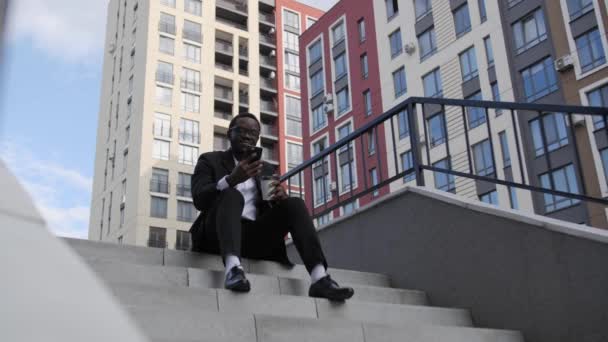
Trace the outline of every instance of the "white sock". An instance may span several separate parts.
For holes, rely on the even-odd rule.
[[[317,264],[312,270],[310,274],[311,278],[311,283],[314,283],[321,279],[327,275],[325,267],[321,264]]]
[[[230,254],[225,257],[225,273],[227,274],[233,267],[237,266],[241,268],[240,260],[237,256]]]

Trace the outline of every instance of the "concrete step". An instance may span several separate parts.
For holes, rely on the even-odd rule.
[[[215,255],[180,251],[156,248],[133,246],[65,238],[63,240],[87,261],[117,261],[136,264],[176,266],[212,270],[225,270],[220,256]],[[242,263],[246,271],[252,274],[261,274],[287,278],[291,278],[308,280],[310,276],[303,265],[297,265],[291,269],[275,262],[243,259]],[[334,278],[342,282],[372,286],[390,287],[390,281],[388,276],[380,274],[339,269],[335,269],[330,267],[328,271]]]
[[[99,275],[101,279],[110,284],[124,284],[179,287],[189,287],[195,289],[224,289],[224,271],[214,271],[179,267],[132,264],[109,261],[89,261],[91,268]],[[425,293],[420,291],[367,286],[357,284],[341,283],[345,285],[352,286],[355,290],[355,294],[351,301],[366,301],[397,304],[426,305],[427,301]],[[309,280],[294,279],[255,274],[246,274],[252,285],[251,293],[299,296],[308,297]]]
[[[344,303],[336,303],[325,300],[306,297],[267,294],[263,293],[235,293],[225,290],[170,288],[138,284],[109,284],[112,291],[120,302],[127,307],[135,307],[155,309],[160,312],[166,312],[168,316],[173,308],[180,308],[187,311],[207,311],[240,314],[261,314],[281,316],[286,317],[325,318],[337,318],[354,321],[400,325],[406,323],[437,324],[459,326],[471,326],[470,314],[466,310],[421,306],[394,304],[348,301]]]
[[[397,327],[378,324],[360,323],[334,319],[309,319],[256,315],[255,318],[258,341],[269,342],[331,341],[400,342],[524,342],[523,336],[519,332],[506,330],[498,330],[430,325],[403,325]]]

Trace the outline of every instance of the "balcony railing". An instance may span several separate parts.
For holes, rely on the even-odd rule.
[[[215,98],[224,99],[224,100],[233,101],[233,92],[231,89],[222,87],[216,86],[214,90],[214,92]]]
[[[152,192],[168,194],[169,192],[169,182],[156,180],[152,179],[150,182],[150,191]]]
[[[243,57],[247,58],[248,56],[248,48],[241,46],[239,46],[239,54],[242,58]]]
[[[185,251],[189,251],[191,245],[189,241],[182,241],[184,242],[177,241],[175,244],[175,249],[178,250]]]
[[[174,82],[174,74],[167,72],[161,71],[157,71],[156,74],[156,81],[168,84],[173,84]]]
[[[233,71],[233,69],[232,65],[225,64],[221,62],[216,61],[215,66],[217,67],[215,68],[221,69],[227,71]]]
[[[276,103],[269,101],[263,101],[263,99],[260,103],[261,111],[269,113],[277,113],[277,107]]]
[[[214,113],[214,115],[217,119],[218,118],[226,120],[231,120],[232,118],[232,113],[226,112],[224,112],[216,110]]]
[[[170,35],[175,35],[176,33],[176,26],[174,23],[164,22],[160,21],[162,22],[159,22],[159,31],[165,33],[172,34]]]
[[[261,127],[261,133],[264,135],[268,136],[277,137],[278,135],[278,130],[276,125],[272,125],[262,124]]]
[[[216,4],[222,6],[220,7],[226,8],[231,10],[235,10],[242,13],[247,14],[248,10],[247,2],[246,1],[226,0],[216,0]]]
[[[425,186],[425,172],[435,179],[435,188],[452,189],[455,177],[529,191],[541,202],[545,201],[545,214],[566,207],[553,208],[560,204],[560,199],[568,198],[570,207],[582,201],[608,207],[608,199],[590,195],[582,178],[583,173],[574,121],[580,122],[580,117],[601,116],[606,127],[608,127],[608,108],[559,105],[411,97],[357,129],[282,176],[281,180],[289,186],[292,179],[307,179],[306,201],[314,217],[325,215],[345,204],[367,195],[396,182],[404,183],[404,178],[415,180],[417,186]],[[555,143],[548,141],[556,132],[544,133],[545,129],[558,129],[550,125],[541,124],[540,143],[543,153],[538,157],[525,148],[519,131],[534,117],[540,119],[553,112],[564,116],[564,130],[560,134],[565,134],[570,146],[563,152],[569,154],[566,159],[560,154],[560,161],[555,161]],[[355,167],[339,168],[353,163],[352,149],[341,149],[348,144],[364,150],[369,143],[369,136],[373,136],[375,140],[377,163],[382,164],[380,155],[387,155],[396,169],[390,168],[388,175],[378,174],[379,178],[373,185],[363,172],[356,173]],[[510,112],[509,142],[515,149],[510,149],[509,164],[504,164],[505,156],[499,158],[494,154],[501,140],[491,126],[497,119],[489,114],[491,109],[502,109],[501,121]],[[324,192],[332,192],[331,200],[325,200],[321,207],[312,201],[317,195],[313,180],[313,166],[323,159],[330,161],[332,187],[322,187]],[[471,143],[467,112],[467,108],[482,108],[486,121],[475,129],[475,144]],[[408,127],[407,135],[401,135],[410,146],[411,157],[405,167],[397,154],[401,127]],[[530,177],[524,166],[524,155],[545,165],[544,174]],[[500,178],[501,173],[484,174],[483,170],[489,164],[495,169],[510,168],[510,179]],[[452,113],[449,130],[444,120],[435,121],[436,114]],[[563,180],[565,171],[560,172],[561,180],[552,174],[565,168],[570,167],[572,179]],[[480,142],[491,145],[480,158],[478,146]],[[388,137],[379,136],[377,128],[386,126]],[[436,147],[431,146],[431,141],[443,136],[443,143]],[[339,184],[344,179],[357,180],[354,186]],[[392,146],[384,151],[379,151],[385,138]],[[367,157],[361,157],[362,170],[367,170]],[[608,139],[608,129],[604,128],[605,135]],[[419,114],[425,120],[419,123]],[[347,171],[339,177],[337,173]],[[453,160],[460,161],[452,166]]]
[[[183,31],[183,37],[188,40],[200,43],[202,43],[202,33],[198,31],[185,29]]]
[[[229,54],[233,54],[233,45],[230,43],[220,40],[216,40],[215,45],[216,53],[217,51]]]
[[[266,148],[264,148],[263,151],[262,156],[262,160],[267,161],[273,162],[277,162],[278,161],[278,157],[276,151],[272,149]]]
[[[274,14],[270,13],[266,13],[261,11],[259,13],[259,20],[264,22],[269,23],[273,25],[275,24],[275,18]]]
[[[260,34],[259,36],[260,42],[267,43],[267,44],[276,45],[276,37],[272,35]]]
[[[159,248],[167,248],[168,245],[166,240],[162,239],[149,239],[147,243],[148,247]]]
[[[187,222],[194,222],[196,218],[195,215],[177,215],[177,217],[176,217],[178,221]]]
[[[239,96],[239,103],[243,105],[248,105],[249,101],[249,95],[245,93],[240,93]]]
[[[276,68],[276,58],[264,55],[260,55],[260,63],[261,65],[270,66],[274,68]]]
[[[277,88],[276,85],[276,79],[269,79],[261,76],[260,81],[261,86],[267,89],[275,90],[275,92]]]
[[[178,184],[176,187],[176,192],[177,196],[186,197],[192,198],[191,191],[191,187],[190,185],[186,185]]]
[[[201,84],[202,83],[198,82],[187,80],[182,79],[180,83],[182,89],[185,89],[197,92],[201,92]]]

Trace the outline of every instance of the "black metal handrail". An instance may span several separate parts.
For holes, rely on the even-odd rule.
[[[340,149],[348,144],[364,149],[365,135],[389,121],[392,139],[387,139],[388,144],[392,146],[396,175],[390,175],[372,185],[368,184],[366,162],[362,150],[356,154],[363,156],[359,162],[363,164],[364,173],[359,173],[363,179],[363,186],[354,191],[351,185],[347,191],[341,191],[339,184],[335,187],[337,194],[332,194],[331,199],[335,204],[330,205],[325,201],[321,213],[315,215],[316,202],[311,201],[313,216],[318,216],[332,211],[345,204],[379,189],[407,175],[416,174],[416,185],[424,186],[423,172],[428,171],[440,173],[557,196],[608,205],[608,199],[587,195],[582,177],[582,172],[577,143],[574,137],[573,115],[602,115],[608,128],[608,108],[544,104],[434,98],[410,97],[402,102],[323,150],[308,160],[281,176],[281,181],[289,183],[297,178],[302,185],[303,172],[308,179],[317,179],[322,176],[313,176],[313,168],[320,165],[319,160],[328,159],[333,166],[327,167],[323,166],[323,172],[338,183],[338,168],[349,163],[342,160],[352,160],[351,149],[346,149],[347,153],[341,153]],[[537,113],[541,116],[547,113],[564,113],[570,129],[568,133],[572,139],[578,175],[577,181],[582,191],[577,193],[555,190],[553,176],[550,172],[551,188],[545,188],[531,184],[526,178],[522,160],[523,149],[516,118],[520,113],[516,111]],[[511,121],[515,137],[516,151],[509,153],[517,158],[521,182],[517,182],[499,179],[496,173],[485,175],[475,174],[471,156],[473,147],[469,141],[469,129],[467,125],[467,107],[482,107],[485,113],[487,133],[491,148],[493,167],[497,165],[492,141],[497,139],[496,134],[492,134],[488,109],[499,109],[511,112]],[[427,107],[440,107],[439,113],[446,113],[446,107],[456,107],[461,109],[468,161],[468,172],[459,171],[432,166],[430,152],[431,148],[425,113]],[[395,118],[404,110],[408,113],[407,117],[412,165],[406,170],[399,172],[402,167],[398,160],[395,135]],[[552,170],[550,153],[547,149],[548,144],[543,130],[544,157],[547,161],[548,171]],[[450,139],[444,122],[443,131],[448,161],[453,157],[450,153]],[[424,128],[418,128],[417,110],[422,110],[424,121]],[[380,151],[376,151],[377,167],[388,167],[381,164]],[[353,179],[353,166],[348,166],[348,179]],[[344,156],[335,157],[332,164],[330,156],[334,154],[348,154],[348,159]],[[423,162],[422,149],[425,146],[427,165]],[[314,184],[309,183],[311,199],[314,193]],[[378,149],[379,136],[375,134],[375,145]],[[323,192],[336,192],[334,190],[323,187]],[[608,129],[604,129],[608,137]],[[421,135],[426,137],[423,142]]]

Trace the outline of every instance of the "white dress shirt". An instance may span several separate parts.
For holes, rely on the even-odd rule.
[[[255,205],[257,199],[259,194],[254,178],[249,178],[248,180],[235,186],[236,189],[240,191],[244,198],[244,206],[242,214],[242,217],[250,220],[255,221],[257,216],[257,209]],[[217,184],[216,188],[221,191],[222,191],[229,187],[229,185],[225,179],[229,176],[224,176]],[[235,159],[235,166],[239,162]]]

